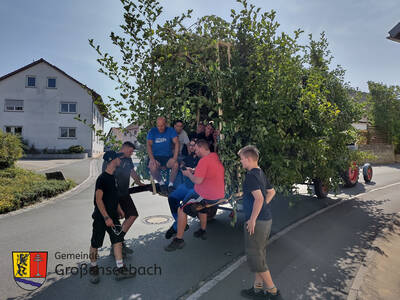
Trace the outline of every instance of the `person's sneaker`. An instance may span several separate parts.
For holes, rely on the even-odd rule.
[[[99,270],[98,266],[90,266],[89,271],[89,280],[92,284],[96,284],[100,282]]]
[[[169,239],[177,233],[173,226],[171,226],[167,231],[165,235],[165,238],[168,239]],[[186,225],[185,230],[186,232],[189,228],[189,225]]]
[[[193,235],[195,236],[193,237],[200,238],[203,240],[206,240],[207,238],[207,232],[204,230],[200,228],[199,230],[195,231]]]
[[[131,273],[127,267],[125,266],[118,268],[115,273],[115,280],[119,281],[120,280],[136,277],[136,273]]]
[[[165,236],[166,239],[170,239],[175,233],[176,235],[176,231],[172,225],[167,231],[165,235]]]
[[[165,250],[165,251],[169,252],[174,251],[178,249],[182,249],[185,245],[185,243],[183,239],[180,239],[174,238],[170,244],[164,248]]]
[[[280,299],[280,291],[277,289],[276,293],[272,293],[267,290],[265,292],[266,297],[267,295],[267,299],[276,300],[276,299]]]
[[[122,245],[122,250],[123,256],[125,256],[129,254],[132,254],[133,252],[133,250],[126,246],[125,242],[123,242]]]
[[[241,290],[241,296],[246,297],[244,298],[255,299],[268,299],[268,298],[262,289],[256,291],[252,286],[251,288],[247,289],[245,289]]]

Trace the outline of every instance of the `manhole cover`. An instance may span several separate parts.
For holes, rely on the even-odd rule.
[[[164,224],[172,221],[173,219],[172,217],[164,215],[157,215],[153,216],[149,216],[142,219],[143,223],[153,225]]]

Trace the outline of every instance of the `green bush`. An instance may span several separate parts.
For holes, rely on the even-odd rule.
[[[82,146],[78,145],[75,145],[68,148],[69,153],[82,153],[84,152],[84,148]]]
[[[29,141],[27,139],[23,139],[22,136],[19,136],[20,140],[21,140],[21,144],[23,152],[24,153],[28,153],[30,147],[29,146]]]
[[[4,133],[0,130],[0,169],[4,169],[10,167],[12,167],[17,160],[22,157],[23,153],[20,137],[15,135]]]
[[[54,197],[58,194],[68,190],[75,186],[74,182],[70,180],[63,181],[55,180],[47,180],[44,175],[34,173],[34,172],[17,168],[7,168],[9,169],[0,170],[0,213],[4,213],[18,209],[32,203],[37,202],[44,198]]]

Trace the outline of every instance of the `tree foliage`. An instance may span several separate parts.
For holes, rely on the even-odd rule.
[[[323,33],[317,41],[310,36],[308,45],[300,45],[299,41],[302,31],[298,29],[291,35],[279,31],[275,11],[264,12],[243,0],[238,0],[242,7],[240,11],[231,10],[231,19],[228,21],[216,16],[205,16],[190,26],[184,26],[191,21],[191,11],[164,22],[159,21],[163,9],[156,0],[120,0],[124,8],[124,23],[120,34],[112,32],[110,36],[113,43],[120,51],[120,58],[111,57],[90,39],[90,44],[98,53],[99,71],[115,81],[120,95],[120,99],[110,98],[108,109],[113,121],[117,121],[119,116],[143,126],[140,138],[144,142],[146,132],[155,122],[157,116],[164,115],[170,120],[180,118],[194,127],[197,122],[204,119],[213,120],[222,131],[219,146],[219,154],[226,170],[226,186],[229,194],[240,189],[240,172],[237,151],[246,144],[255,144],[261,151],[261,167],[266,170],[270,179],[276,186],[290,191],[295,183],[309,182],[318,177],[336,186],[340,179],[339,172],[348,166],[350,156],[346,144],[351,143],[351,123],[360,118],[359,110],[348,94],[348,87],[343,80],[344,70],[340,67],[330,70],[331,58],[326,37]]]
[[[368,105],[369,109],[369,118],[378,129],[386,134],[388,138],[388,142],[394,144],[397,152],[400,152],[400,86],[389,86],[379,83],[368,81],[369,93]]]
[[[8,168],[13,166],[15,162],[23,156],[23,152],[21,140],[19,136],[7,133],[0,132],[0,169]]]

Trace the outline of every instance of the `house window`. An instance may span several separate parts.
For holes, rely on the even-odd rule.
[[[36,77],[34,76],[27,76],[26,79],[26,87],[30,87],[35,88],[36,86]]]
[[[77,111],[77,104],[73,102],[61,102],[60,107],[60,112],[63,113],[76,113]]]
[[[8,133],[14,134],[17,135],[22,135],[22,126],[6,126],[5,128],[5,132]]]
[[[5,103],[5,111],[20,111],[20,112],[24,110],[24,101],[22,100],[7,100],[6,98]]]
[[[56,78],[52,77],[48,77],[50,78],[47,78],[47,88],[56,88]]]
[[[60,127],[60,138],[76,138],[76,128],[66,127]]]

